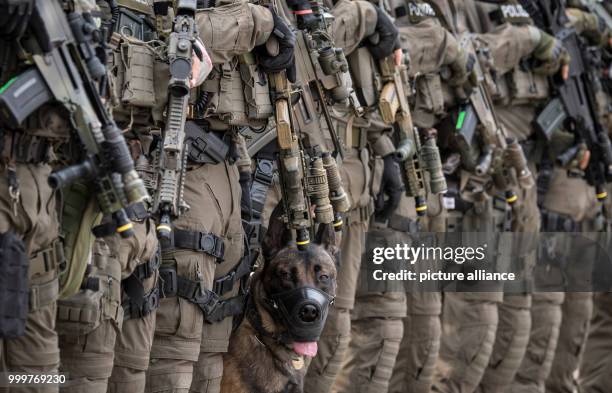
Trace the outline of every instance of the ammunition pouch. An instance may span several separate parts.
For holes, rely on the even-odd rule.
[[[121,267],[117,257],[113,255],[105,242],[101,240],[94,242],[92,257],[92,272],[82,282],[80,290],[75,294],[58,300],[57,323],[57,331],[59,335],[74,336],[85,335],[95,330],[103,321],[111,320],[118,331],[123,321],[123,311],[120,300],[121,295],[119,285],[121,274]]]
[[[347,59],[353,82],[353,86],[361,104],[365,107],[375,107],[378,103],[379,96],[382,89],[382,83],[381,78],[370,52],[366,47],[360,47],[347,56]]]
[[[131,275],[122,281],[123,292],[125,296],[122,302],[122,306],[124,311],[124,320],[142,318],[148,315],[159,307],[159,289],[156,285],[145,295],[144,290],[143,281],[153,276],[159,268],[161,261],[161,249],[158,249],[154,257],[145,263],[137,265]]]
[[[413,120],[416,126],[421,127],[430,127],[437,123],[437,118],[445,114],[445,102],[442,87],[442,81],[439,74],[426,74],[418,77],[415,81],[415,87],[416,91],[414,101],[414,109],[412,112]]]
[[[230,150],[230,146],[214,132],[204,128],[192,121],[187,121],[185,125],[185,143],[189,145],[188,158],[190,163],[201,164],[217,164],[224,161],[228,158]]]
[[[50,139],[17,131],[0,130],[0,159],[5,162],[12,161],[25,164],[34,164],[49,163],[51,159],[52,143]]]
[[[509,93],[512,105],[519,105],[528,104],[533,105],[533,101],[539,101],[549,99],[549,83],[547,77],[543,75],[536,74],[532,72],[523,70],[519,67],[515,67],[512,71],[507,74],[509,89]]]
[[[111,95],[113,106],[113,115],[116,121],[124,124],[150,126],[151,122],[151,111],[160,107],[159,96],[156,92],[156,86],[162,86],[159,82],[161,78],[158,65],[161,61],[150,46],[141,40],[130,38],[123,38],[113,35],[117,40],[114,50],[109,58],[109,67],[111,78]]]
[[[223,262],[225,247],[223,239],[215,234],[195,231],[191,231],[178,229],[174,229],[170,248],[188,249],[207,254],[215,258],[217,263]]]
[[[228,62],[214,67],[209,77],[199,89],[208,97],[204,113],[199,113],[198,117],[202,116],[210,121],[213,129],[225,129],[220,125],[215,123],[215,119],[225,126],[249,126],[255,128],[260,128],[266,125],[268,118],[273,114],[272,105],[269,94],[269,86],[267,78],[264,74],[257,72],[256,64]]]
[[[0,270],[3,272],[0,275],[0,338],[13,338],[21,336],[25,334],[25,328],[29,307],[29,297],[28,272],[29,262],[26,254],[24,242],[11,231],[0,234]]]
[[[251,270],[251,258],[246,255],[234,269],[224,276],[216,279],[213,284],[213,290],[203,289],[200,281],[193,280],[177,275],[176,267],[163,265],[160,269],[160,280],[158,286],[161,297],[170,297],[179,296],[198,306],[204,314],[205,320],[209,323],[219,322],[229,316],[241,314],[245,299],[243,294],[221,301],[221,297],[233,290],[235,284],[250,274]]]

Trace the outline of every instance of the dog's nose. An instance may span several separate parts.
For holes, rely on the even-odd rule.
[[[305,304],[300,310],[299,316],[302,321],[307,322],[312,322],[316,320],[319,316],[319,311],[317,307],[311,304]]]

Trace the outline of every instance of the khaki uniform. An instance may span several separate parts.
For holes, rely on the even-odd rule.
[[[143,205],[130,209],[129,213],[134,224],[134,236],[126,240],[114,235],[96,241],[93,256],[94,269],[86,280],[100,280],[100,290],[88,289],[60,301],[58,316],[62,362],[62,371],[69,374],[70,382],[60,390],[74,392],[128,392],[144,392],[146,377],[155,326],[155,311],[159,304],[157,281],[160,258],[154,220],[148,217],[147,206]],[[114,118],[119,126],[131,129],[125,135],[131,148],[133,158],[140,176],[148,182],[155,171],[151,166],[149,148],[153,138],[150,132],[161,120],[161,109],[165,102],[164,94],[168,78],[162,64],[142,42],[134,37],[121,38],[116,34],[112,46],[113,51],[108,66],[113,77],[111,97]],[[134,12],[147,18],[152,18],[152,7],[143,3],[136,4],[128,1],[119,3],[121,7],[126,6],[129,12]],[[81,312],[80,316],[74,311],[80,308],[90,313]],[[96,304],[100,308],[95,311],[91,310]]]
[[[233,285],[220,285],[235,271],[242,259],[244,248],[240,211],[241,190],[238,169],[226,160],[216,164],[188,164],[184,193],[184,200],[192,208],[174,222],[175,232],[175,249],[164,250],[160,276],[162,280],[171,279],[175,273],[187,286],[163,298],[158,312],[146,390],[150,392],[181,391],[219,393],[223,367],[222,354],[228,349],[233,317],[221,312],[218,321],[208,320],[213,315],[204,315],[202,310],[185,292],[193,295],[189,288],[216,292],[223,301],[238,296],[240,281],[229,281]],[[196,18],[199,34],[210,55],[214,68],[211,75],[201,88],[207,91],[219,83],[219,76],[237,56],[250,52],[255,46],[265,43],[272,30],[273,24],[271,13],[265,8],[244,2],[237,2],[198,11]],[[234,132],[220,113],[213,110],[206,115],[212,130],[222,136]],[[178,230],[191,239],[208,239],[208,243],[197,242],[176,242]],[[240,83],[240,78],[234,75],[227,79],[234,83]],[[218,105],[227,97],[215,93]],[[214,243],[213,248],[200,248]],[[220,244],[224,244],[224,252],[220,252]]]
[[[484,374],[492,354],[499,320],[498,306],[503,302],[500,285],[495,283],[491,287],[491,292],[469,293],[445,293],[442,315],[442,341],[432,389],[438,392],[472,392],[476,390]],[[464,195],[465,190],[470,189],[465,185],[471,181],[469,173],[462,171],[447,179],[450,188],[446,198],[455,198],[454,204],[457,208],[448,211],[447,224],[448,231],[493,233],[508,230],[508,208],[504,203],[495,202],[496,197],[476,194],[474,199]],[[432,6],[440,13],[442,21],[457,34],[468,32],[479,33],[483,30],[473,1],[431,1]]]
[[[612,343],[610,339],[610,331],[612,331],[612,297],[610,293],[596,293],[593,298],[594,309],[583,358],[580,369],[579,378],[580,384],[579,391],[586,393],[605,391],[612,383],[612,375],[609,371],[612,366],[612,360],[610,356],[610,352]]]
[[[406,49],[411,56],[410,75],[415,78],[416,90],[415,105],[412,109],[415,126],[428,128],[433,126],[446,113],[441,87],[440,70],[454,62],[458,54],[458,43],[452,34],[445,29],[435,17],[426,13],[416,13],[414,5],[427,5],[422,2],[401,2],[402,5],[409,6],[407,15],[398,18],[402,47]],[[394,393],[407,392],[430,392],[440,345],[441,327],[440,315],[442,310],[440,293],[415,291],[406,293],[406,309],[407,315],[403,320],[403,335],[389,387],[389,391]],[[443,207],[441,196],[430,195],[428,199],[428,216],[420,221],[420,230],[427,232],[444,232],[446,225],[446,211]],[[396,214],[404,220],[415,220],[414,200],[404,197],[401,202]],[[433,52],[431,48],[444,48]]]
[[[488,32],[479,36],[489,47],[496,76],[493,97],[496,103],[496,113],[510,136],[514,137],[522,146],[526,154],[532,174],[536,176],[535,162],[538,158],[535,153],[537,141],[532,122],[536,115],[534,103],[546,101],[549,93],[546,76],[522,71],[519,67],[519,62],[533,52],[539,40],[539,33],[535,27],[529,25],[530,21],[518,16],[513,18],[509,17],[498,21],[482,20]],[[526,352],[531,326],[531,289],[528,283],[524,288],[507,288],[511,293],[504,294],[504,301],[499,307],[499,323],[492,355],[478,390],[485,392],[502,390],[512,382]],[[524,232],[517,250],[522,274],[531,276],[537,252],[536,243],[529,240],[534,239],[540,228],[540,214],[537,202],[537,188],[522,189],[517,186],[515,190],[520,199],[512,206],[512,231],[517,232]],[[500,10],[500,6],[479,4],[484,10],[480,15],[488,15],[496,10]],[[516,3],[508,2],[508,6],[515,7]]]
[[[54,242],[58,241],[59,229],[59,220],[56,208],[56,193],[48,186],[47,178],[51,171],[50,165],[39,158],[37,163],[24,163],[17,156],[16,172],[19,183],[20,195],[15,205],[9,193],[8,171],[6,161],[8,151],[4,151],[1,165],[0,188],[0,233],[6,233],[12,230],[23,240],[30,263],[28,276],[30,285],[29,310],[27,315],[25,335],[17,338],[0,339],[0,369],[4,372],[19,372],[31,374],[57,373],[59,365],[58,337],[55,328],[56,302],[58,294],[57,271],[59,260],[55,259],[51,250]],[[57,386],[19,388],[20,392],[58,392]],[[33,129],[26,131],[16,131],[13,135],[18,138],[23,138],[37,132]],[[45,267],[44,254],[53,262]],[[10,131],[5,131],[3,137],[6,145]],[[0,391],[9,392],[9,388],[0,388]],[[51,135],[50,130],[39,130]],[[24,138],[20,143],[31,143]],[[54,118],[61,119],[58,114],[53,114]],[[62,126],[67,131],[67,123]]]

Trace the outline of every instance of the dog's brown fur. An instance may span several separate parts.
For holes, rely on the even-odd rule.
[[[250,294],[254,312],[258,313],[265,331],[272,333],[283,333],[287,328],[269,313],[262,300],[269,295],[299,287],[312,286],[326,292],[333,297],[336,289],[336,269],[334,259],[336,253],[334,232],[331,226],[321,226],[315,244],[311,244],[306,251],[299,251],[293,246],[287,245],[287,232],[284,225],[277,217],[280,209],[276,209],[272,216],[269,229],[263,243],[264,264],[251,278]],[[231,337],[229,351],[224,357],[224,370],[220,393],[302,393],[306,365],[299,366],[300,360],[292,349],[268,336],[259,334],[249,318],[245,317]],[[294,359],[298,360],[298,370],[294,366]]]

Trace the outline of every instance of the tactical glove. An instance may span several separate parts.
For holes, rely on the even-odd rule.
[[[296,15],[297,19],[298,28],[301,30],[305,29],[310,30],[314,28],[318,22],[318,18],[313,14],[311,7],[310,1],[306,0],[287,0],[286,2],[290,9],[292,13]]]
[[[379,7],[375,6],[377,14],[377,22],[374,34],[371,35],[366,42],[367,47],[374,58],[378,60],[385,58],[391,55],[394,51],[400,47],[399,40],[399,32],[391,19]]]
[[[562,42],[544,31],[540,31],[540,40],[533,53],[533,57],[540,62],[533,70],[536,73],[546,75],[552,75],[558,72],[561,67],[570,63],[570,56]]]
[[[399,205],[404,189],[401,172],[399,164],[395,159],[393,154],[390,154],[384,157],[384,166],[380,191],[376,198],[375,211],[375,217],[376,221],[383,222],[387,221],[395,211]]]
[[[259,63],[263,71],[270,73],[287,70],[287,77],[291,82],[295,82],[296,78],[294,51],[296,40],[295,34],[289,25],[272,10],[271,11],[273,16],[274,26],[271,38],[274,37],[278,43],[278,50],[272,54],[266,45],[262,45],[256,48]]]
[[[605,21],[597,15],[592,13],[573,8],[565,9],[571,26],[575,28],[578,33],[583,35],[589,39],[594,45],[603,46],[607,45],[610,35],[610,31],[607,26]]]
[[[3,39],[17,39],[22,35],[27,27],[34,8],[34,0],[0,0],[0,37]]]

